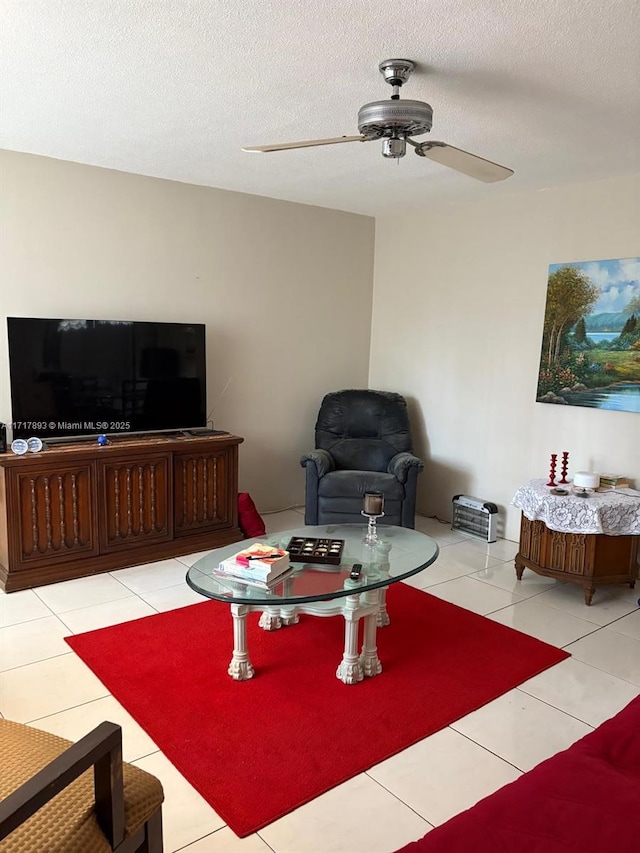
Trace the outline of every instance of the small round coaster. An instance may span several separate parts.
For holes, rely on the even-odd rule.
[[[14,453],[18,455],[24,455],[28,450],[28,444],[26,440],[22,439],[14,439],[11,444],[11,448]]]

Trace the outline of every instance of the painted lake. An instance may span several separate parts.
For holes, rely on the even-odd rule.
[[[621,383],[614,386],[579,392],[566,393],[562,396],[572,405],[623,411],[640,412],[640,383]]]

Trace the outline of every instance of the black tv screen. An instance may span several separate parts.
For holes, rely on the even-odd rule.
[[[43,437],[131,433],[193,428],[206,426],[206,381],[205,326],[201,324],[92,320],[23,318],[8,317],[8,330],[13,432],[13,437]]]

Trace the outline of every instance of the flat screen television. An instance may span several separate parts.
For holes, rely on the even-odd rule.
[[[163,431],[206,427],[206,377],[205,328],[204,324],[8,317],[8,331],[13,437],[38,436],[42,438]]]

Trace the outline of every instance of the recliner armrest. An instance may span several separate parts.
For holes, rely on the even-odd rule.
[[[395,476],[401,483],[406,483],[411,469],[416,469],[416,475],[424,469],[424,462],[411,453],[407,452],[401,452],[392,457],[388,465],[387,471]]]
[[[317,449],[302,456],[300,460],[301,466],[306,468],[311,462],[315,466],[317,477],[320,478],[331,471],[335,470],[335,463],[330,453],[324,450]]]

